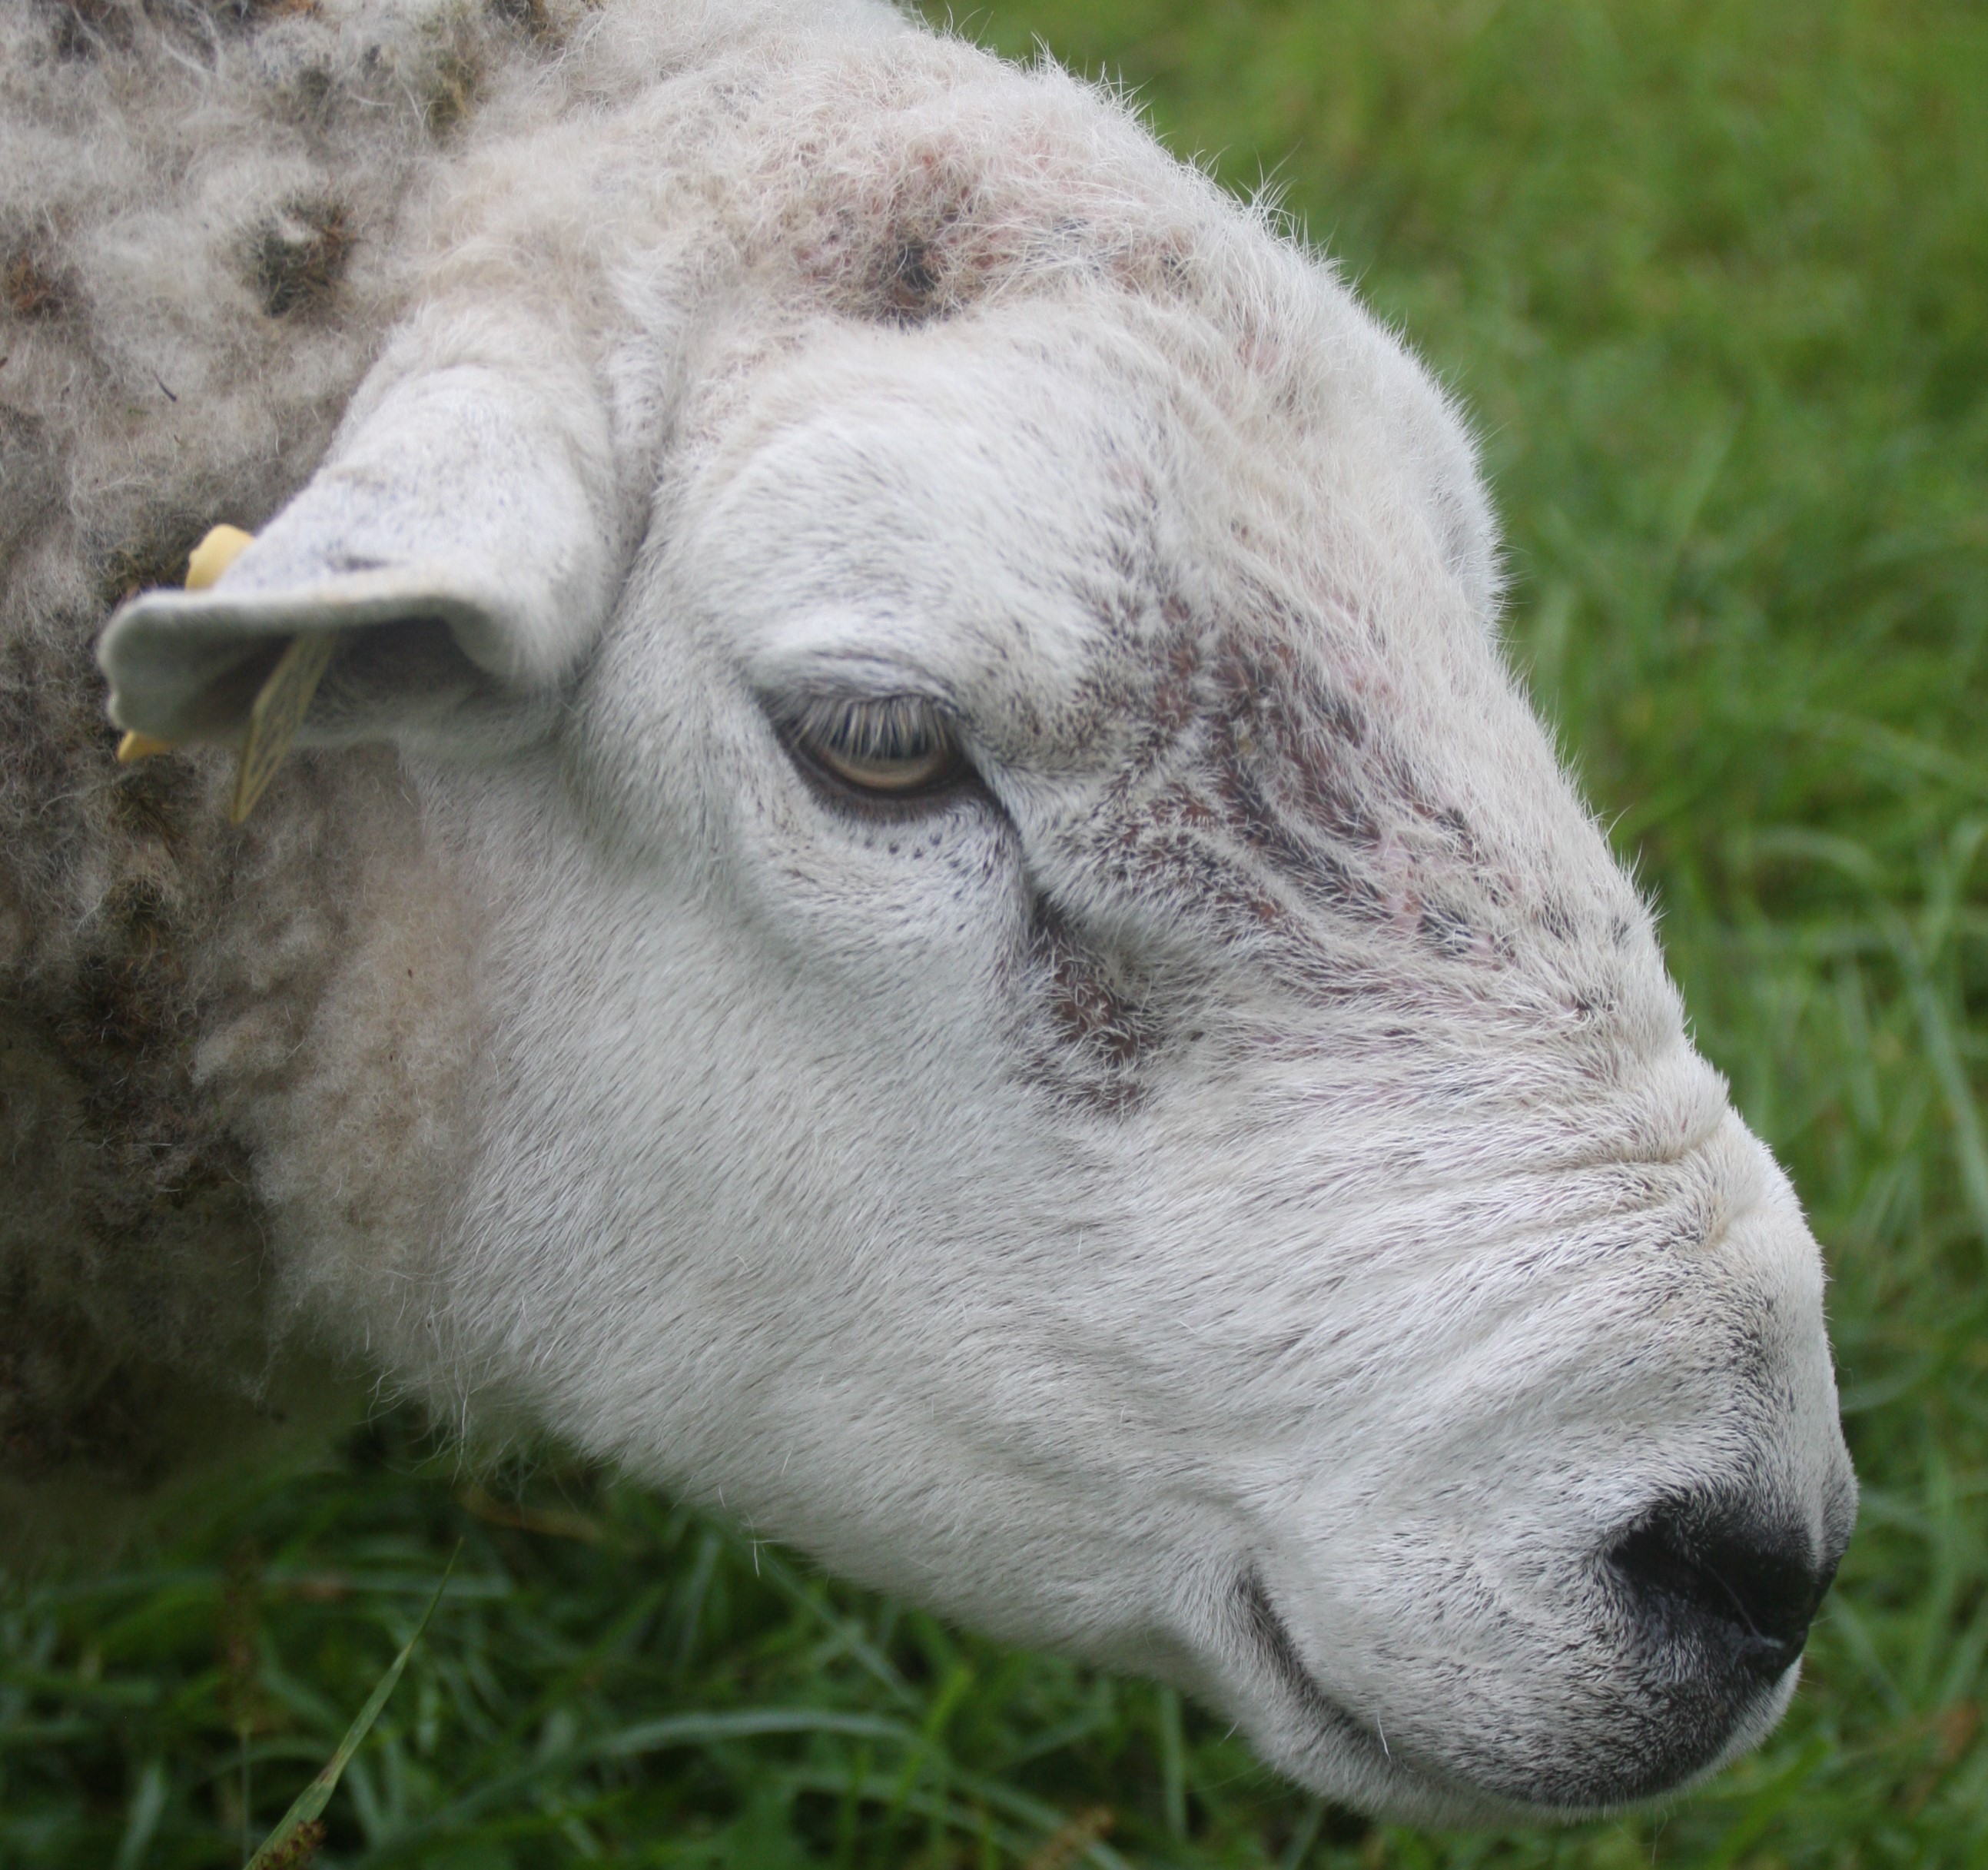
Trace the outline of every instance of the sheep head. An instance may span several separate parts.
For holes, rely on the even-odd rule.
[[[1324,1793],[1424,1818],[1589,1811],[1673,1787],[1758,1738],[1791,1693],[1802,1637],[1854,1513],[1823,1324],[1820,1259],[1787,1183],[1689,1043],[1651,922],[1506,668],[1496,639],[1496,542],[1466,438],[1442,396],[1326,270],[1191,175],[1129,155],[1172,231],[1148,240],[963,206],[933,235],[838,259],[789,219],[663,329],[624,267],[620,313],[591,334],[424,312],[387,350],[318,475],[208,592],[144,597],[113,622],[103,650],[121,725],[159,738],[232,737],[276,645],[315,631],[340,641],[304,740],[397,742],[431,845],[478,929],[467,1135],[413,1290],[314,1273],[411,1383],[534,1421],[877,1583],[991,1629],[1165,1675],[1235,1715],[1276,1763]],[[1128,133],[1105,103],[1067,86],[1057,107],[1107,139]],[[980,227],[1024,259],[948,259]],[[289,1216],[300,1239],[333,1224],[304,1193]]]

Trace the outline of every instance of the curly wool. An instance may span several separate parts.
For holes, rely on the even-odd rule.
[[[194,1081],[194,1047],[218,1003],[248,991],[263,1003],[272,1048],[299,1036],[337,949],[343,898],[321,824],[294,810],[241,837],[224,829],[225,761],[211,754],[119,769],[91,651],[110,607],[134,590],[181,578],[190,546],[223,514],[255,521],[293,490],[326,442],[388,316],[395,204],[437,154],[406,74],[445,69],[435,21],[404,20],[370,59],[352,29],[302,13],[153,9],[113,4],[8,6],[0,15],[0,1111],[11,1173],[0,1228],[0,1473],[148,1483],[245,1401],[267,1405],[270,1335],[262,1217],[223,1101]]]

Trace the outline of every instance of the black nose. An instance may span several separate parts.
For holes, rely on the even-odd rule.
[[[1646,1637],[1672,1652],[1687,1651],[1767,1680],[1777,1677],[1800,1655],[1810,1621],[1833,1575],[1834,1567],[1821,1567],[1800,1534],[1755,1522],[1740,1512],[1672,1501],[1637,1523],[1611,1547],[1608,1561],[1631,1594],[1634,1611]]]

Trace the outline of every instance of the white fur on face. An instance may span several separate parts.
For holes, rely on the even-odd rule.
[[[869,1579],[998,1631],[1160,1671],[1231,1709],[1280,1766],[1334,1795],[1427,1817],[1595,1807],[1669,1785],[1770,1725],[1793,1675],[1740,1703],[1651,1662],[1604,1554],[1658,1502],[1739,1502],[1833,1564],[1853,1496],[1835,1421],[1815,1250],[1783,1182],[1687,1043],[1648,921],[1502,668],[1482,608],[1412,472],[1301,457],[1273,423],[1184,391],[1159,333],[1117,328],[1094,306],[1001,310],[921,333],[826,333],[694,432],[553,769],[430,783],[438,820],[477,827],[505,909],[492,1098],[444,1308],[463,1369],[586,1442]],[[927,806],[878,810],[830,796],[789,757],[778,725],[796,696],[925,695],[956,719],[975,776]],[[1408,376],[1374,393],[1434,401]]]

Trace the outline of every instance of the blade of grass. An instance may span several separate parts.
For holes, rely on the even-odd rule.
[[[354,1719],[333,1756],[299,1796],[249,1862],[246,1870],[265,1870],[284,1860],[297,1835],[322,1814],[350,1760],[366,1738],[394,1690],[445,1591],[462,1547],[459,1540],[415,1628]]]
[[[1297,1870],[1305,1860],[1323,1827],[1325,1811],[1323,1799],[1314,1799],[1295,1830],[1279,1861],[1280,1870]]]
[[[155,1758],[146,1763],[132,1797],[128,1818],[114,1863],[114,1870],[139,1870],[167,1802],[168,1787],[163,1762]]]
[[[1186,1834],[1185,1757],[1179,1696],[1172,1687],[1162,1687],[1155,1698],[1162,1778],[1163,1808],[1168,1832],[1175,1839],[1184,1839]]]

